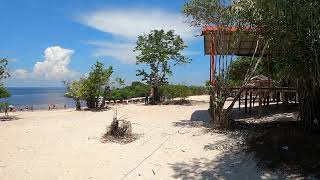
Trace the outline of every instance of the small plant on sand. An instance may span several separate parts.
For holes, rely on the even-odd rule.
[[[102,138],[102,142],[115,142],[123,144],[126,144],[135,141],[138,137],[137,135],[132,133],[132,125],[130,121],[126,121],[123,117],[118,118],[117,114],[117,110],[115,110],[113,118],[113,120],[110,125],[110,126],[107,127],[107,131],[106,132],[103,136]]]

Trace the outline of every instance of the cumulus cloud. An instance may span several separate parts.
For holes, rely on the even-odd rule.
[[[78,73],[70,70],[68,67],[69,64],[72,56],[75,50],[65,49],[59,46],[51,46],[53,47],[48,47],[44,52],[44,60],[36,62],[31,73],[24,69],[17,69],[13,71],[12,76],[14,78],[20,79],[31,78],[35,79],[56,80],[61,80],[73,78],[78,75]]]
[[[49,79],[60,80],[67,77],[71,77],[74,76],[74,72],[72,72],[68,67],[69,62],[70,64],[70,59],[74,52],[74,50],[66,49],[62,48],[58,46],[54,46],[52,47],[48,47],[44,52],[44,60],[38,62],[34,65],[33,72],[36,76],[44,77],[45,79]]]
[[[152,10],[148,9],[105,9],[88,13],[80,16],[80,22],[85,25],[111,35],[116,39],[121,41],[120,43],[115,41],[103,42],[89,42],[89,44],[97,46],[97,50],[92,54],[95,56],[108,56],[118,60],[124,63],[134,63],[136,60],[134,52],[132,51],[138,36],[147,33],[155,29],[173,30],[185,40],[190,41],[194,39],[196,33],[196,29],[189,26],[185,21],[182,15],[156,9]]]

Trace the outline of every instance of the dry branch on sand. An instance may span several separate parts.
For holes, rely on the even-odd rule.
[[[132,125],[130,121],[127,121],[123,119],[118,119],[117,115],[117,111],[116,110],[113,119],[113,120],[110,125],[107,129],[106,133],[103,135],[102,140],[103,143],[108,142],[114,142],[122,144],[126,144],[135,141],[137,138],[138,140],[138,135],[132,133]]]

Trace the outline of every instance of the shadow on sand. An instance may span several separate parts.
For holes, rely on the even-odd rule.
[[[182,120],[178,122],[174,122],[174,126],[179,127],[202,127],[209,128],[210,126],[210,117],[208,111],[209,110],[196,110],[196,111],[192,113],[191,118],[188,120]]]
[[[18,120],[21,119],[15,116],[1,116],[0,119],[0,121],[11,121]]]
[[[277,175],[270,173],[262,173],[261,171],[257,171],[255,163],[251,156],[249,156],[239,150],[232,150],[230,151],[226,151],[216,158],[212,160],[205,158],[195,158],[188,162],[181,162],[173,164],[170,164],[171,168],[173,169],[175,173],[172,178],[185,179],[204,179],[208,180],[219,179],[278,179]]]
[[[204,127],[209,131],[216,133],[223,133],[228,137],[226,140],[210,143],[202,147],[207,151],[214,151],[218,150],[223,151],[219,157],[214,159],[196,158],[191,161],[180,162],[173,164],[169,164],[175,173],[173,178],[192,179],[258,179],[297,178],[320,177],[320,132],[314,132],[305,133],[301,122],[297,120],[297,105],[293,104],[287,105],[272,105],[264,107],[262,116],[258,119],[258,107],[252,108],[252,114],[244,113],[244,108],[241,108],[239,113],[238,108],[233,108],[232,117],[235,121],[233,128],[228,131],[210,130],[210,118],[207,110],[203,110],[195,111],[189,120],[183,120],[174,124],[175,126],[186,127]],[[257,171],[257,166],[262,171]],[[273,173],[261,173],[263,172],[271,172]]]

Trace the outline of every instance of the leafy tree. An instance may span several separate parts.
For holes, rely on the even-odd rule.
[[[137,44],[134,50],[140,53],[137,57],[137,65],[142,64],[147,64],[151,70],[147,71],[144,69],[138,70],[137,76],[142,76],[142,80],[152,87],[153,93],[153,97],[152,99],[154,104],[160,102],[159,88],[168,82],[168,76],[172,76],[172,66],[178,65],[190,62],[190,59],[182,55],[181,52],[183,49],[187,47],[182,39],[179,35],[175,35],[173,30],[166,32],[163,30],[153,30],[149,35],[143,35],[138,37]]]
[[[77,110],[81,110],[81,105],[80,101],[81,95],[81,88],[82,84],[81,84],[83,81],[83,79],[78,80],[80,81],[73,81],[71,82],[63,81],[63,83],[66,87],[67,89],[67,93],[65,95],[66,97],[71,98],[75,101],[76,109]]]
[[[97,61],[93,66],[88,76],[89,77],[84,77],[77,81],[69,82],[63,82],[67,88],[67,91],[66,96],[74,99],[76,103],[76,109],[80,111],[81,107],[80,100],[85,100],[87,103],[87,107],[90,108],[94,108],[98,107],[99,99],[99,98],[102,94],[103,99],[102,100],[101,107],[104,107],[105,103],[106,96],[110,93],[111,89],[110,88],[110,78],[113,72],[113,70],[111,66],[108,67],[110,68],[104,68],[104,66],[101,62]]]
[[[111,66],[108,67],[110,68],[104,68],[104,66],[101,62],[97,61],[93,66],[88,76],[88,77],[81,78],[78,82],[76,80],[75,86],[77,86],[76,97],[79,97],[87,102],[87,107],[90,108],[94,108],[98,107],[98,99],[101,94],[103,97],[101,106],[104,106],[105,99],[108,94],[108,91],[110,91],[109,79],[113,72],[113,70]]]
[[[0,81],[9,77],[10,77],[10,75],[8,71],[7,64],[8,66],[8,60],[4,58],[2,59],[0,59]],[[11,96],[10,92],[5,88],[2,82],[0,82],[0,98],[7,98]],[[1,106],[5,108],[7,108],[8,104],[8,103],[4,102],[6,103],[1,103]]]
[[[242,25],[238,22],[236,10],[230,6],[230,2],[218,0],[189,0],[185,2],[182,11],[187,16],[191,25],[201,28],[214,25],[218,28],[217,33],[208,32],[207,36],[212,41],[216,42],[220,42],[224,40],[223,32],[227,32],[229,27],[234,25],[238,26]],[[218,76],[214,81],[210,82],[209,90],[211,95],[210,98],[210,113],[213,120],[213,125],[222,128],[227,128],[231,125],[231,121],[229,119],[231,108],[236,100],[234,100],[226,111],[223,108],[223,107],[228,96],[228,89],[230,88],[228,80],[228,73],[225,72],[227,66],[229,53],[231,55],[232,49],[236,48],[236,43],[231,42],[224,46],[227,47],[219,46],[215,46],[215,50],[220,53],[215,55],[217,60],[216,67],[217,71],[215,75]],[[236,42],[239,38],[241,33],[240,27],[235,36],[233,33],[231,39]],[[240,96],[240,93],[237,95]]]

